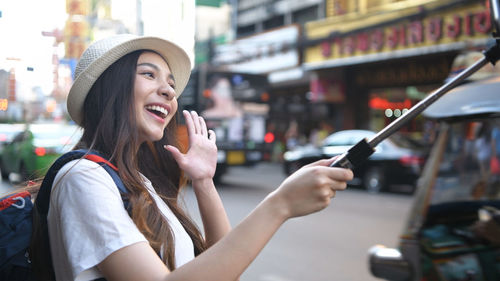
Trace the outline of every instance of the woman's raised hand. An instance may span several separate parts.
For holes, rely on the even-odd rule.
[[[203,118],[194,111],[189,112],[184,109],[183,114],[185,118],[188,134],[189,144],[189,148],[186,154],[181,153],[176,147],[167,144],[164,148],[170,151],[180,167],[192,181],[214,178],[217,162],[217,152],[215,131],[207,130],[206,124]]]
[[[280,208],[283,215],[287,218],[302,216],[324,209],[329,205],[331,198],[333,198],[338,190],[344,190],[347,185],[347,181],[352,180],[353,174],[351,170],[340,168],[333,168],[328,166],[333,162],[335,158],[331,158],[318,161],[303,167],[284,180],[280,187],[271,193],[268,197],[279,203],[276,206]]]

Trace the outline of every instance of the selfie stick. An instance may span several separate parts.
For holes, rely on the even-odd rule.
[[[363,139],[336,159],[330,166],[352,169],[356,167],[369,157],[375,151],[375,147],[382,141],[398,130],[407,122],[415,117],[425,109],[450,90],[457,86],[465,79],[477,71],[489,62],[494,65],[500,58],[500,39],[495,39],[494,45],[487,50],[483,52],[485,56],[461,72],[450,81],[429,95],[414,106],[400,117],[388,125],[369,140]]]

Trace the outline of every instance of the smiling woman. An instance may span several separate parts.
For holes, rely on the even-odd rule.
[[[35,200],[32,243],[28,253],[38,280],[92,280],[102,278],[109,280],[237,280],[283,223],[290,218],[307,215],[326,208],[337,191],[345,189],[347,181],[352,179],[352,172],[346,169],[328,167],[334,159],[321,160],[302,168],[288,178],[259,204],[251,214],[232,231],[223,205],[213,181],[217,162],[216,136],[212,130],[208,130],[204,119],[195,112],[182,111],[187,129],[189,147],[185,153],[178,150],[177,119],[177,101],[187,83],[190,73],[190,60],[184,51],[174,43],[157,37],[142,37],[126,34],[121,34],[96,41],[84,52],[76,68],[76,78],[67,98],[67,106],[70,116],[84,131],[75,148],[102,156],[117,172],[115,179],[98,163],[84,157],[62,163],[59,169],[47,176]],[[193,188],[202,220],[203,235],[178,202],[180,192],[188,180]],[[124,185],[120,190],[116,178]]]

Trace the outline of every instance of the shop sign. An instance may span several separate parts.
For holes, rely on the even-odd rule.
[[[66,22],[64,31],[65,35],[65,37],[87,37],[88,31],[89,29],[88,24],[86,21],[82,20],[68,19]]]
[[[90,5],[88,0],[66,0],[66,11],[68,15],[88,15],[89,13],[89,9]]]
[[[229,44],[220,45],[215,48],[215,53],[212,63],[216,66],[229,71],[259,74],[294,67],[299,64],[299,54],[296,46],[299,36],[299,27],[296,25],[292,25],[267,32],[259,33],[259,34],[235,41]]]
[[[410,21],[402,21],[396,24],[383,27],[356,32],[351,32],[330,37],[319,44],[320,57],[324,59],[329,59],[404,49],[456,42],[463,39],[486,38],[490,33],[492,28],[489,15],[489,11],[485,6],[480,6],[480,10],[467,10],[463,9],[459,11],[445,13]]]
[[[341,103],[345,101],[345,89],[344,84],[342,80],[336,79],[317,77],[312,77],[310,81],[310,94],[309,98],[311,102]]]
[[[354,72],[353,75],[354,79],[358,85],[365,87],[380,87],[402,85],[416,85],[434,83],[440,83],[449,75],[451,59],[447,56],[424,58],[416,60],[406,60],[405,63],[388,63],[381,65],[370,65],[361,67]]]
[[[408,99],[403,100],[405,101],[399,102],[392,102],[386,99],[379,97],[372,97],[369,102],[369,107],[373,109],[385,110],[388,109],[408,109],[412,107],[412,102]]]

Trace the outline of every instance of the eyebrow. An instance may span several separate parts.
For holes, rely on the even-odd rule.
[[[158,66],[154,64],[150,63],[146,63],[148,62],[144,63],[141,63],[137,65],[137,67],[142,66],[148,66],[153,68],[157,71],[159,71],[160,70]],[[168,76],[168,78],[172,79],[175,83],[175,79],[173,75],[173,74],[170,73]]]

